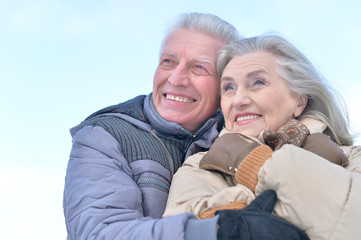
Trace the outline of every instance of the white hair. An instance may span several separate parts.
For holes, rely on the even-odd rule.
[[[220,77],[226,66],[235,56],[239,56],[258,51],[265,51],[271,53],[278,59],[277,63],[279,69],[279,73],[286,81],[291,90],[297,93],[308,97],[308,102],[306,107],[299,119],[309,117],[321,120],[328,126],[324,133],[330,136],[332,140],[336,142],[340,145],[352,145],[353,141],[353,137],[349,131],[349,122],[347,108],[341,95],[334,89],[330,85],[324,77],[317,71],[313,65],[298,49],[285,39],[275,34],[265,34],[255,37],[241,39],[222,48],[218,55],[217,62],[217,70]]]

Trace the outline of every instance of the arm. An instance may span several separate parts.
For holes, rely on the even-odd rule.
[[[305,230],[311,239],[358,239],[361,234],[361,229],[357,226],[360,220],[361,212],[360,204],[361,200],[361,147],[349,147],[344,151],[350,162],[345,168],[334,164],[310,152],[292,145],[286,145],[274,152],[273,156],[263,166],[258,174],[259,182],[256,188],[256,195],[261,194],[264,190],[269,189],[276,191],[279,200],[275,207],[275,214]]]
[[[167,216],[187,212],[191,212],[195,215],[199,216],[200,213],[204,211],[222,206],[237,201],[245,201],[248,203],[254,199],[254,194],[249,189],[244,186],[239,184],[235,185],[231,182],[233,177],[229,176],[225,177],[219,173],[199,168],[199,163],[201,159],[205,154],[203,151],[187,158],[182,167],[178,169],[177,173],[174,175],[168,199],[166,210],[163,216]]]
[[[172,239],[175,235],[179,239],[184,239],[189,220],[195,218],[190,214],[184,214],[168,218],[160,219],[154,219],[143,216],[142,203],[142,193],[133,179],[132,170],[120,151],[120,147],[117,141],[108,133],[99,127],[87,126],[77,132],[73,139],[73,146],[68,166],[64,192],[64,212],[69,239],[79,240],[84,239]],[[213,225],[213,235],[215,235],[215,225]]]

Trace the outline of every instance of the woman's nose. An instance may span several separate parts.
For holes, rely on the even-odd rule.
[[[234,97],[233,102],[234,107],[239,108],[246,107],[244,106],[249,106],[251,103],[252,102],[250,97],[246,90],[245,91],[239,88],[236,93]]]
[[[180,62],[169,77],[168,80],[168,81],[171,85],[178,86],[188,86],[190,82],[190,78],[188,70],[185,64],[181,64]]]

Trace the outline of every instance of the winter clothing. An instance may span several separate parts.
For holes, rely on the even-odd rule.
[[[223,125],[223,120],[221,111],[206,122],[196,133],[192,134],[176,123],[165,120],[156,112],[151,95],[145,96],[139,96],[124,103],[109,107],[94,113],[79,125],[71,130],[73,145],[67,170],[64,194],[64,212],[68,234],[68,239],[76,240],[87,239],[185,239],[185,235],[190,239],[216,239],[216,231],[217,217],[206,220],[199,220],[189,213],[161,219],[165,208],[172,176],[181,165],[186,157],[195,153],[209,149]]]
[[[305,139],[310,133],[308,129],[305,124],[302,123],[302,122],[295,119],[292,119],[277,131],[266,130],[262,132],[263,137],[263,141],[268,145],[274,150],[276,150],[283,146],[285,144],[292,144],[296,146],[301,147],[302,146]]]
[[[216,213],[219,217],[219,223],[218,240],[262,240],[266,239],[281,240],[289,239],[300,240],[309,240],[308,236],[301,230],[295,226],[271,214],[277,199],[275,192],[271,190],[267,190],[261,194],[248,206],[240,211],[224,210]]]
[[[266,145],[261,145],[253,149],[251,153],[247,155],[239,165],[235,174],[237,182],[246,186],[254,193],[258,180],[258,172],[265,162],[268,159],[272,156],[272,152],[271,148]],[[341,166],[344,166],[348,164],[348,158],[337,145],[336,143],[332,141],[329,137],[324,134],[318,133],[314,133],[306,137],[304,142],[302,148],[318,155],[331,162]]]
[[[271,148],[267,145],[261,145],[253,149],[251,153],[247,155],[247,157],[243,159],[243,160],[238,167],[236,172],[235,175],[237,182],[247,187],[253,192],[255,191],[256,186],[258,182],[258,172],[265,162],[265,161],[271,157],[273,152]]]
[[[307,235],[312,239],[359,239],[361,235],[361,229],[357,227],[361,214],[359,206],[361,198],[361,146],[341,146],[342,151],[334,150],[332,156],[337,158],[327,161],[321,154],[328,151],[320,151],[322,142],[318,138],[325,140],[326,145],[333,147],[331,143],[321,135],[316,134],[322,133],[326,127],[322,123],[308,119],[304,121],[311,133],[305,140],[303,147],[305,147],[309,136],[315,136],[320,148],[316,148],[316,154],[291,144],[286,144],[276,151],[265,161],[258,163],[260,167],[254,172],[258,173],[254,191],[244,185],[237,182],[234,177],[221,169],[237,168],[239,159],[228,161],[224,152],[217,152],[224,166],[219,166],[211,171],[198,168],[206,153],[202,152],[188,158],[174,176],[164,217],[183,212],[191,212],[198,216],[202,213],[214,209],[233,209],[226,204],[231,205],[235,202],[248,204],[264,191],[270,189],[277,193],[278,200],[274,210],[274,214],[306,231]],[[256,158],[248,157],[253,152],[249,152],[240,165],[247,161],[251,167]],[[252,141],[260,145],[264,144],[259,139],[243,137],[244,141]],[[217,141],[223,136],[232,134],[223,129]],[[314,145],[314,139],[311,139],[307,146]],[[234,142],[227,144],[237,146]]]
[[[261,145],[250,138],[241,134],[235,133],[231,133],[225,134],[218,138],[207,153],[200,162],[199,167],[202,169],[215,170],[223,172],[230,175],[235,175],[237,182],[246,186],[254,192],[258,179],[257,175],[259,170],[267,159],[271,157],[274,149],[278,149],[285,144],[292,144],[298,146],[303,146],[306,141],[305,149],[310,151],[332,162],[339,164],[343,166],[347,164],[348,160],[344,153],[340,149],[329,137],[321,133],[314,133],[309,136],[309,131],[305,124],[298,120],[292,119],[276,131],[265,130],[260,134],[259,139],[268,145]],[[315,119],[315,124],[319,123]]]

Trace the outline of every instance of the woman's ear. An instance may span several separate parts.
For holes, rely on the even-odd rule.
[[[297,105],[294,112],[294,117],[296,118],[300,116],[306,107],[307,103],[308,103],[308,99],[307,95],[299,95],[298,98]]]

